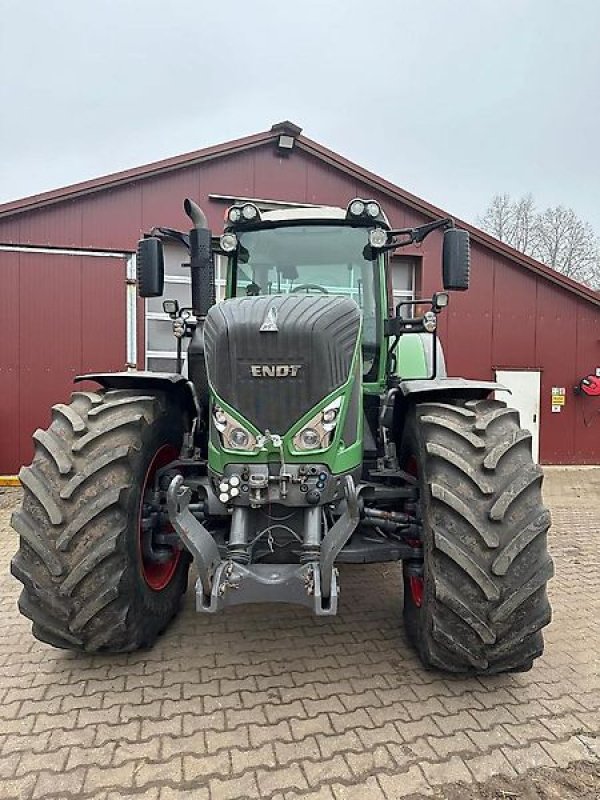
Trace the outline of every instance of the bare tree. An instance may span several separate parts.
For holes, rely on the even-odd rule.
[[[538,213],[532,195],[528,194],[514,201],[508,193],[494,195],[483,216],[477,222],[487,232],[518,250],[539,260],[567,276],[600,290],[600,240],[595,234],[590,224],[580,219],[572,209],[559,206]]]
[[[594,287],[600,286],[600,245],[589,223],[580,220],[572,210],[561,206],[548,209],[538,216],[536,227],[536,257],[543,262],[569,277]]]
[[[532,194],[527,194],[512,204],[513,229],[512,234],[512,246],[516,249],[528,255],[533,255],[536,248],[536,212],[534,200]]]
[[[493,196],[491,201],[483,216],[478,219],[478,223],[483,229],[503,242],[512,243],[514,223],[513,216],[513,202],[509,194],[497,194]]]

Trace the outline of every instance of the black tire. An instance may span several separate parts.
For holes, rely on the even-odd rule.
[[[163,588],[152,589],[145,577],[139,534],[140,499],[147,472],[157,453],[166,445],[179,454],[184,431],[183,413],[162,394],[143,394],[131,391],[74,392],[70,404],[53,406],[51,428],[34,432],[35,453],[31,466],[22,469],[19,476],[24,489],[23,506],[12,515],[12,526],[20,535],[20,546],[11,564],[12,574],[24,584],[18,609],[33,622],[32,631],[37,638],[56,647],[88,651],[126,652],[151,645],[178,611],[186,585],[190,559],[186,551],[172,561],[172,573]]]
[[[520,429],[518,412],[495,400],[417,404],[408,414],[401,449],[401,461],[407,468],[415,464],[420,486],[420,507],[423,520],[424,558],[421,565],[412,561],[404,564],[404,617],[407,634],[426,666],[461,673],[489,674],[530,669],[534,659],[543,653],[542,628],[550,622],[551,612],[545,586],[553,574],[553,564],[547,550],[547,534],[551,516],[543,504],[541,492],[542,470],[532,462],[529,432]],[[421,605],[409,578],[420,570],[423,576]]]

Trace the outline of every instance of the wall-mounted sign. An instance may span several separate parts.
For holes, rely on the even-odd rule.
[[[567,391],[565,386],[552,386],[552,414],[560,414],[567,400]]]
[[[566,403],[566,387],[552,387],[551,394],[551,409],[552,413],[560,413],[562,409]]]

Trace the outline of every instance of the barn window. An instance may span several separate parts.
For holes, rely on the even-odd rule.
[[[391,292],[391,298],[392,312],[400,302],[414,300],[418,289],[418,259],[406,257],[391,257],[389,264]]]
[[[151,371],[174,372],[176,367],[176,340],[172,333],[172,322],[162,309],[163,299],[176,299],[181,307],[189,307],[191,303],[191,280],[188,268],[181,266],[190,259],[187,252],[178,246],[166,242],[164,246],[165,266],[165,276],[164,293],[162,297],[150,298],[146,301],[146,368]],[[216,256],[215,263],[216,295],[218,301],[223,300],[225,295],[226,274],[225,276],[226,260],[220,256]],[[184,373],[186,373],[186,353],[188,341],[186,340],[183,347]]]

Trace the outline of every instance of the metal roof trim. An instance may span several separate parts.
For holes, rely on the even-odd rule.
[[[260,146],[267,142],[275,140],[276,134],[270,131],[266,131],[180,155],[81,182],[0,204],[0,219],[20,213],[77,198],[82,196],[147,178],[177,169],[183,168]]]

